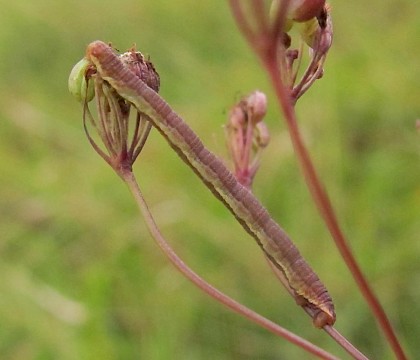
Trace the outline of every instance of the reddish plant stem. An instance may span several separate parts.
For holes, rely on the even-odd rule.
[[[279,37],[278,31],[282,29],[289,0],[283,0],[276,17],[278,24],[272,30],[267,32],[264,27],[253,32],[249,25],[238,0],[229,0],[232,12],[242,33],[261,60],[269,75],[280,105],[285,117],[297,158],[301,166],[308,187],[341,255],[372,312],[377,320],[397,358],[401,360],[407,359],[385,312],[369,285],[354,257],[342,232],[328,196],[326,192],[322,186],[299,131],[293,104],[294,102],[283,82],[279,70],[278,45],[277,41]],[[274,38],[273,34],[278,34]]]
[[[130,191],[134,197],[144,218],[149,231],[159,247],[175,267],[201,290],[225,306],[278,336],[282,337],[288,341],[300,347],[310,353],[322,359],[329,360],[339,360],[334,356],[304,339],[294,334],[239,303],[209,284],[184,263],[171,247],[161,233],[144,199],[138,184],[132,171],[123,166],[116,169],[117,173],[127,185]]]
[[[401,360],[407,359],[387,316],[356,261],[345,237],[340,227],[336,216],[328,196],[320,181],[303,141],[297,124],[295,112],[290,95],[283,84],[278,67],[277,57],[267,57],[262,59],[268,73],[285,117],[288,128],[295,152],[302,169],[307,184],[318,208],[334,240],[336,245],[360,290],[388,340],[397,358]]]
[[[332,326],[327,325],[323,327],[324,331],[351,356],[356,360],[368,360],[368,358],[351,343],[335,328]],[[299,301],[296,297],[296,295],[287,283],[287,279],[285,279],[284,274],[280,271],[267,259],[268,263],[275,275],[279,280],[292,297],[294,297],[297,303]],[[313,319],[314,314],[314,310],[308,306],[302,305],[305,312]]]

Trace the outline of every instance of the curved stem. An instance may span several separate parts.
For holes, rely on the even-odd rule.
[[[196,285],[201,290],[222,304],[234,311],[275,334],[297,345],[308,352],[322,359],[335,360],[338,358],[305,340],[260,315],[229,297],[208,283],[197,274],[182,261],[170,246],[160,232],[156,223],[144,199],[134,175],[131,171],[120,171],[119,176],[124,180],[136,201],[144,218],[149,231],[157,244],[171,262],[182,274]]]
[[[296,119],[293,105],[296,100],[291,96],[282,80],[279,70],[279,59],[277,38],[280,38],[278,33],[279,27],[275,28],[267,35],[265,29],[259,29],[253,34],[247,25],[247,20],[242,12],[239,0],[229,0],[232,12],[239,28],[251,46],[260,58],[268,73],[275,91],[278,100],[285,117],[295,151],[309,189],[342,257],[350,271],[356,283],[389,342],[391,347],[398,359],[404,360],[406,357],[387,316],[381,305],[373,292],[355,259],[342,232],[328,196],[326,192],[322,186],[300,134]],[[287,8],[288,1],[283,0],[276,19],[282,26],[286,12],[282,7]],[[267,44],[268,48],[260,48],[259,43]],[[278,34],[274,38],[272,34]],[[281,26],[280,31],[284,28]]]
[[[334,240],[336,245],[360,290],[388,340],[397,358],[402,360],[407,359],[387,316],[354,257],[346,239],[341,229],[327,193],[321,183],[303,141],[297,124],[295,112],[289,94],[284,86],[278,70],[276,59],[265,59],[264,64],[268,72],[278,100],[285,117],[288,128],[297,157],[300,164],[307,184],[318,208]]]

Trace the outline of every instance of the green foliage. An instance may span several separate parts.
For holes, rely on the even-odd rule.
[[[136,43],[139,50],[150,55],[162,78],[162,95],[216,153],[226,155],[222,128],[228,109],[239,96],[257,88],[267,93],[270,105],[267,121],[273,138],[256,179],[255,193],[287,230],[328,287],[337,305],[337,327],[367,354],[378,359],[392,358],[313,206],[298,169],[273,96],[263,71],[236,29],[225,2],[184,0],[170,2],[81,0],[69,2],[35,1],[3,1],[0,28],[0,215],[0,319],[0,351],[3,359],[290,359],[305,356],[302,351],[247,322],[206,298],[168,264],[151,240],[126,189],[108,166],[93,152],[82,130],[81,107],[67,91],[67,79],[72,66],[82,57],[87,43],[97,39],[110,42],[122,51]],[[420,201],[418,147],[415,119],[419,117],[420,49],[420,11],[413,1],[332,1],[335,41],[326,64],[325,75],[298,104],[300,121],[315,162],[319,168],[358,259],[406,345],[414,355],[420,332],[417,319],[420,312],[418,217]],[[154,131],[134,168],[163,232],[186,261],[209,281],[256,310],[335,353],[344,356],[324,333],[315,329],[272,276],[257,246]]]

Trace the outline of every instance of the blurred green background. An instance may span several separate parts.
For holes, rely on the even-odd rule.
[[[0,355],[2,359],[310,359],[305,352],[246,321],[203,295],[172,268],[152,241],[125,186],[91,148],[83,134],[80,105],[67,93],[67,79],[70,69],[83,56],[86,45],[95,39],[109,41],[122,51],[135,43],[141,51],[150,55],[162,78],[161,94],[217,154],[226,157],[222,125],[231,105],[242,95],[257,88],[267,93],[271,105],[267,119],[272,139],[255,182],[255,193],[290,235],[332,293],[338,314],[337,328],[372,359],[392,359],[390,351],[337,252],[308,194],[265,73],[237,30],[225,1],[131,1],[81,0],[62,2],[44,0],[1,1],[0,25]],[[410,0],[336,1],[332,1],[335,41],[326,64],[325,75],[299,102],[298,111],[301,125],[311,153],[330,194],[355,253],[389,315],[403,343],[413,357],[420,352],[420,276],[419,205],[420,201],[417,120],[420,116],[420,7]],[[134,169],[162,231],[186,261],[208,280],[238,300],[339,356],[347,357],[322,331],[316,330],[274,278],[257,246],[154,131]]]

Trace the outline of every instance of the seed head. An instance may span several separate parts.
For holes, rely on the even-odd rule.
[[[120,55],[121,61],[134,73],[151,88],[158,93],[160,86],[160,78],[153,65],[150,61],[145,59],[144,55],[140,52],[135,50],[135,48],[133,48],[128,51]]]
[[[120,174],[122,170],[130,168],[142,150],[151,128],[151,121],[147,115],[139,111],[128,101],[120,96],[102,76],[100,70],[85,57],[75,65],[69,77],[69,87],[70,93],[83,103],[83,119],[85,131],[89,141],[97,153]],[[133,76],[137,76],[156,92],[159,90],[160,82],[159,76],[152,63],[139,52],[133,48],[119,56],[119,61],[132,72]],[[93,104],[88,103],[95,97]]]
[[[256,173],[259,167],[262,149],[268,145],[269,139],[269,134],[266,126],[263,121],[267,108],[267,102],[266,95],[259,91],[254,91],[249,95],[240,100],[231,110],[226,128],[226,136],[228,148],[234,165],[234,173],[239,182],[250,189]]]

